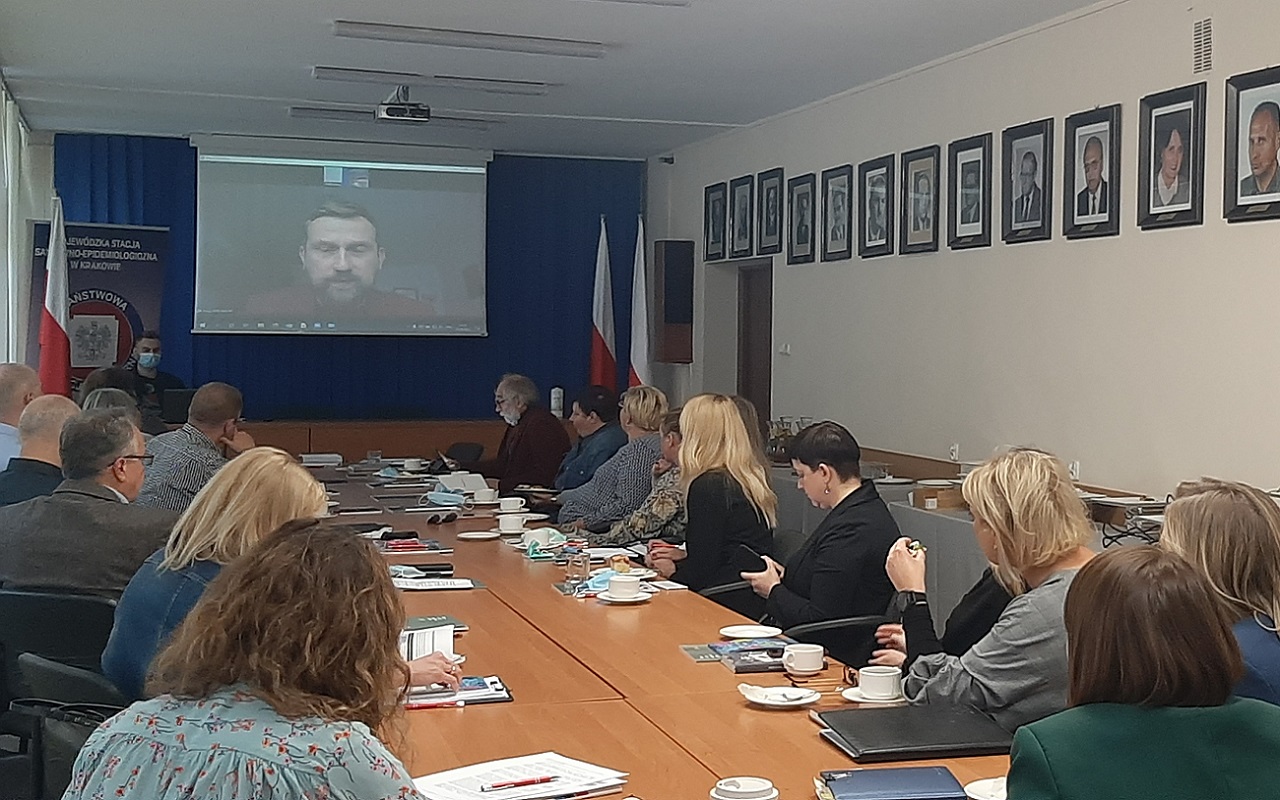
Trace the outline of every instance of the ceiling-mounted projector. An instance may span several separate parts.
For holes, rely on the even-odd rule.
[[[409,85],[401,85],[383,102],[376,107],[375,114],[375,119],[381,121],[420,123],[429,122],[431,117],[430,108],[426,104],[413,102],[409,98]]]

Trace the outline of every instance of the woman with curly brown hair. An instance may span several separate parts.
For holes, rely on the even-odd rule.
[[[252,799],[321,797],[345,800],[372,798],[421,798],[403,767],[378,737],[395,736],[410,672],[397,647],[405,616],[384,561],[370,542],[315,520],[294,520],[220,571],[152,666],[147,689],[155,698],[135,703],[93,733],[78,756],[66,798],[115,797]]]

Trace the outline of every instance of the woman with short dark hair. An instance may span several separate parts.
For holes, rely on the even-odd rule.
[[[828,514],[784,567],[766,556],[766,570],[741,575],[765,601],[769,617],[783,627],[846,617],[883,614],[895,591],[883,567],[888,550],[901,533],[872,481],[860,478],[860,446],[849,431],[835,422],[823,421],[804,428],[790,442],[787,452],[798,478],[798,487],[815,507],[830,510]]]
[[[1244,669],[1229,617],[1206,578],[1181,557],[1150,546],[1115,548],[1082,566],[1067,595],[1064,612],[1068,643],[1069,709],[1019,729],[1014,738],[1007,796],[1014,798],[1165,800],[1200,798],[1259,798],[1276,796],[1275,768],[1280,755],[1280,709],[1264,702],[1230,696]]]

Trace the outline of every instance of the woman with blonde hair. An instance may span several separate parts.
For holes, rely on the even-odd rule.
[[[772,529],[776,524],[777,501],[764,467],[753,446],[739,410],[730,396],[704,393],[689,400],[682,411],[679,424],[682,435],[679,457],[686,512],[685,551],[661,541],[651,541],[647,562],[664,577],[685,584],[694,591],[739,580],[739,572],[734,566],[733,554],[743,544],[763,556],[772,551]]]
[[[103,672],[128,698],[140,697],[148,667],[170,634],[183,620],[218,572],[288,520],[325,514],[326,496],[322,485],[288,453],[272,447],[256,447],[225,464],[199,492],[177,522],[165,547],[150,556],[130,581],[117,605],[113,629],[102,657]]]
[[[348,800],[359,798],[422,798],[402,765],[379,738],[399,738],[402,704],[411,671],[399,653],[398,638],[406,617],[384,560],[371,543],[323,521],[295,520],[265,538],[218,574],[157,659],[148,685],[154,699],[137,702],[96,729],[78,755],[64,800],[125,796],[155,798],[216,797],[225,800],[320,797]]]
[[[1235,694],[1280,705],[1280,636],[1277,632],[1277,622],[1280,618],[1280,509],[1271,496],[1247,484],[1204,478],[1198,481],[1180,483],[1166,511],[1160,546],[1186,558],[1206,576],[1209,583],[1229,613],[1245,665],[1244,676],[1235,688]]]
[[[1008,731],[1061,710],[1067,706],[1067,660],[1063,605],[1076,571],[1095,555],[1087,546],[1094,540],[1095,531],[1064,464],[1051,454],[1032,449],[1015,449],[986,461],[967,476],[961,490],[973,516],[975,536],[996,576],[1013,597],[989,633],[961,656],[935,653],[918,657],[904,679],[904,694],[911,703],[954,703],[966,705],[990,715]],[[895,543],[896,556],[923,560],[923,553],[913,554]]]
[[[579,487],[561,492],[559,499],[562,504],[558,518],[559,522],[592,531],[605,531],[614,523],[625,518],[640,507],[652,489],[652,468],[661,455],[661,437],[658,432],[668,408],[667,398],[661,390],[651,386],[636,386],[624,392],[621,399],[619,419],[628,441],[597,469],[590,479]]]

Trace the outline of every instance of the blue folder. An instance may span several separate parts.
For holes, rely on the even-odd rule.
[[[940,766],[877,768],[823,773],[826,783],[836,800],[965,800],[966,796],[962,786],[947,768]]]

